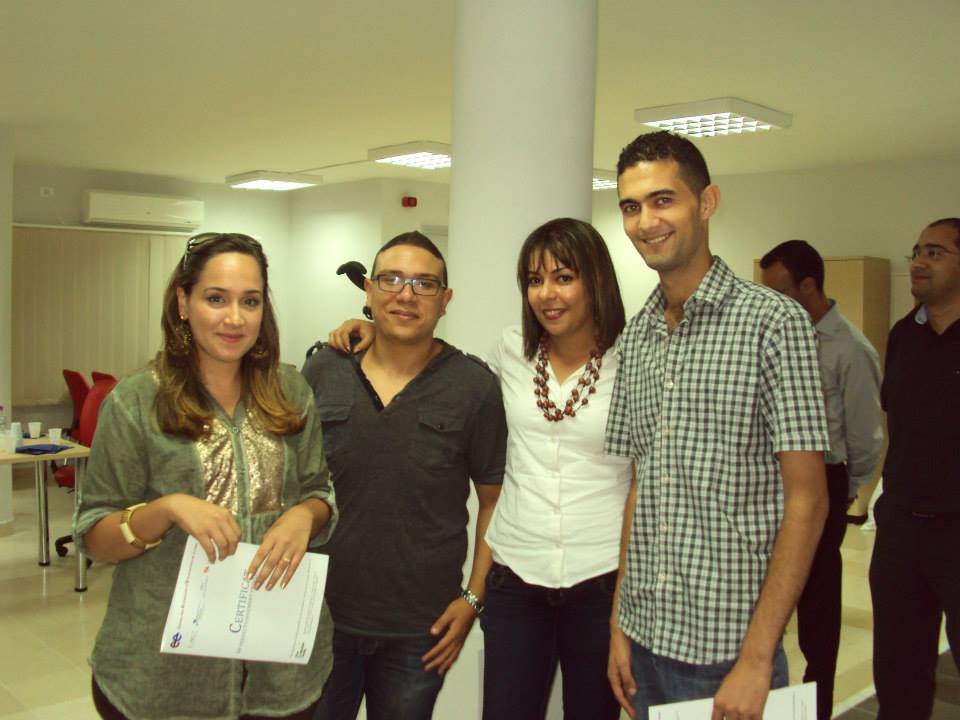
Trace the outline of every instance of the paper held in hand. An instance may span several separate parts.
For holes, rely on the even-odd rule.
[[[816,720],[816,685],[812,682],[769,691],[763,714],[763,720]],[[649,710],[650,720],[710,720],[712,716],[713,698],[651,706]]]
[[[188,537],[161,643],[161,652],[249,660],[306,664],[311,656],[319,622],[329,560],[327,556],[307,552],[289,585],[281,590],[279,583],[270,591],[253,589],[253,580],[246,580],[245,574],[258,546],[240,542],[234,555],[211,564],[197,540]]]

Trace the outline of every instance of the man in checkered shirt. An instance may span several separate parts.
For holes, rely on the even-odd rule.
[[[769,689],[787,684],[786,659],[781,645],[782,633],[803,589],[828,508],[823,454],[829,446],[813,328],[801,307],[778,293],[737,278],[708,247],[708,224],[719,203],[719,189],[712,183],[703,157],[690,141],[661,131],[638,137],[622,151],[618,164],[618,192],[625,232],[661,281],[641,311],[629,321],[621,339],[621,364],[607,426],[607,452],[634,458],[636,475],[625,512],[620,573],[611,621],[610,678],[616,696],[632,716],[645,719],[650,705],[714,696],[713,720],[760,720]]]

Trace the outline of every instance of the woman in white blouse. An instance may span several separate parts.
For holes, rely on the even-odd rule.
[[[481,616],[484,639],[484,718],[543,718],[558,661],[563,675],[564,718],[619,718],[619,708],[606,677],[612,596],[615,589],[623,511],[632,473],[629,461],[603,453],[605,427],[617,368],[616,341],[626,319],[613,264],[603,240],[591,225],[574,219],[556,219],[538,227],[525,241],[518,260],[517,279],[523,296],[522,327],[506,328],[489,364],[500,379],[509,432],[504,486],[486,537],[495,562],[487,578],[486,612]]]
[[[630,461],[603,453],[606,422],[617,368],[616,341],[625,323],[625,313],[613,264],[603,239],[592,226],[579,220],[562,218],[549,221],[532,232],[520,251],[516,276],[523,296],[522,325],[507,328],[488,363],[500,379],[509,433],[503,489],[485,538],[494,559],[487,580],[481,624],[484,634],[484,719],[540,720],[544,716],[558,662],[562,672],[565,719],[601,720],[618,718],[620,710],[607,679],[609,625],[616,582],[623,511],[631,479]],[[331,332],[330,342],[344,350],[351,331],[369,337],[371,326],[352,321]]]

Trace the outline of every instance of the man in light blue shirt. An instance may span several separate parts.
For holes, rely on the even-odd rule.
[[[789,240],[772,249],[760,261],[763,284],[796,300],[808,313],[817,333],[819,362],[826,404],[830,449],[826,456],[829,503],[828,515],[807,582],[797,608],[799,645],[807,661],[804,682],[817,682],[817,707],[819,720],[829,720],[832,714],[834,680],[840,639],[842,562],[840,548],[846,530],[846,510],[859,487],[871,479],[881,458],[883,446],[882,413],[880,402],[881,371],[877,352],[861,332],[841,314],[834,301],[827,298],[823,291],[824,263],[818,252],[804,240]]]

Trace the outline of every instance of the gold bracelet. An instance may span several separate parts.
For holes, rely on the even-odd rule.
[[[148,550],[154,548],[162,542],[162,538],[152,542],[146,542],[140,538],[135,534],[130,526],[130,521],[135,511],[147,504],[142,502],[126,508],[123,512],[120,524],[120,530],[127,543],[141,550]]]

